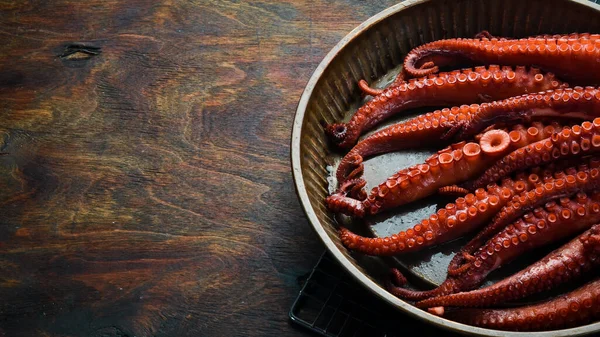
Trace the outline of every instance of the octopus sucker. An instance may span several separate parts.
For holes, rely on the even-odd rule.
[[[590,229],[561,247],[555,250],[537,262],[509,277],[490,286],[471,291],[436,297],[419,302],[415,305],[420,308],[447,307],[487,307],[521,299],[536,293],[550,290],[561,284],[567,283],[578,278],[597,267],[600,262],[600,225],[596,224]],[[555,275],[555,277],[544,278],[545,275]]]
[[[441,67],[450,67],[465,63],[478,64],[498,64],[514,66],[535,65],[546,71],[554,73],[561,78],[585,85],[591,85],[600,84],[597,75],[600,71],[600,64],[597,60],[600,56],[600,45],[596,44],[597,39],[585,38],[571,38],[557,37],[536,38],[532,40],[527,38],[521,39],[454,39],[440,40],[425,44],[412,50],[405,58],[403,71],[406,78],[427,76],[438,72]]]
[[[596,279],[575,290],[563,295],[537,304],[514,308],[496,309],[486,309],[470,308],[448,311],[444,313],[445,318],[476,326],[500,330],[533,331],[552,330],[573,327],[591,322],[600,318],[600,279]],[[436,312],[445,312],[438,308]]]
[[[420,107],[443,106],[450,106],[480,102],[483,96],[488,100],[497,100],[532,92],[537,92],[567,86],[556,78],[553,74],[542,74],[538,69],[521,67],[514,69],[509,69],[497,67],[487,68],[480,68],[469,70],[469,76],[462,72],[456,72],[440,73],[434,78],[414,79],[400,85],[387,88],[357,110],[347,123],[334,123],[326,126],[326,132],[331,140],[340,148],[349,149],[354,145],[362,133],[371,129],[376,125],[394,115],[406,110]],[[422,133],[422,141],[431,140],[432,133],[439,132],[447,132],[448,127],[440,126]],[[488,78],[495,77],[501,80],[488,82]],[[362,81],[360,86],[365,90],[370,91]],[[369,91],[374,94],[377,92]]]
[[[399,287],[388,282],[389,291],[399,298],[418,301],[464,291],[469,291],[480,285],[489,273],[510,262],[516,258],[533,249],[542,247],[565,238],[573,236],[589,228],[596,223],[600,222],[600,194],[593,193],[576,198],[564,198],[558,203],[549,203],[536,212],[527,213],[490,239],[473,254],[468,270],[456,276],[450,276],[437,288],[425,291],[415,291]],[[536,232],[532,234],[528,229],[533,221],[536,225]],[[578,216],[577,210],[583,206],[586,216]]]

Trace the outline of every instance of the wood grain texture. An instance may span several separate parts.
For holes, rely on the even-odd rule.
[[[294,110],[305,83],[326,52],[360,22],[398,1],[289,0],[285,1],[168,1],[61,0],[57,1],[0,1],[0,153],[0,202],[0,336],[254,336],[303,334],[288,323],[287,312],[299,289],[297,278],[310,270],[323,249],[306,220],[296,198],[289,166],[289,139]]]

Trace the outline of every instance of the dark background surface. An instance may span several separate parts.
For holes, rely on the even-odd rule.
[[[398,1],[289,0],[285,1],[60,1],[0,1],[0,153],[0,192],[0,336],[226,336],[311,335],[289,324],[287,313],[300,288],[300,279],[310,271],[324,249],[306,220],[295,195],[289,164],[289,140],[295,107],[309,76],[329,49],[359,23]]]

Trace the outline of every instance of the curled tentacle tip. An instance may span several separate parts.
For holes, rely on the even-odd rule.
[[[366,187],[366,182],[365,180],[361,178],[356,178],[358,179],[351,179],[346,181],[341,184],[336,194],[341,195],[346,195],[351,191],[355,191],[358,189],[362,189],[365,185]]]
[[[352,197],[358,200],[363,201],[367,199],[368,195],[366,191],[362,188],[361,188],[351,192],[351,197]]]
[[[463,252],[462,255],[464,259],[470,262],[472,262],[477,258],[471,254],[467,252]]]
[[[351,164],[354,165],[358,165],[362,164],[363,160],[363,158],[360,154],[356,154],[352,156]]]
[[[358,82],[358,85],[360,89],[363,93],[367,95],[376,96],[382,93],[384,91],[381,89],[373,88],[369,86],[366,80],[362,79]]]
[[[510,143],[510,137],[508,133],[502,130],[498,130],[494,129],[486,132],[481,138],[480,141],[481,150],[485,153],[489,155],[495,155],[502,154],[508,147]]]
[[[421,70],[432,70],[431,73],[436,72],[437,72],[438,68],[433,62],[429,61],[430,62],[426,62],[418,68]]]
[[[443,306],[437,306],[439,307],[435,307],[429,308],[427,309],[429,313],[430,313],[437,316],[443,316],[445,312],[445,310]]]
[[[354,179],[361,176],[362,175],[364,171],[363,158],[361,155],[355,154],[357,155],[352,156],[348,164],[348,171],[351,171],[347,175],[345,179]]]
[[[366,211],[361,201],[351,198],[345,196],[339,192],[329,196],[325,200],[326,206],[330,211],[342,213],[351,216],[359,217],[360,218],[364,217]]]
[[[338,190],[338,194],[348,196],[354,199],[361,200],[365,200],[367,197],[367,192],[365,192],[364,187],[368,184],[365,180],[361,178],[352,178],[348,177],[347,180],[340,184],[340,186]],[[355,170],[349,175],[353,177],[356,175]]]
[[[364,188],[366,186],[366,182],[363,178],[359,178],[357,179],[353,179],[353,185],[351,189],[348,194],[351,197],[361,201],[367,198],[367,194]]]
[[[410,63],[416,61],[416,54],[412,55],[408,55],[411,60],[406,61],[404,70],[409,77],[423,77],[432,74],[439,72],[439,67],[432,62],[425,62],[420,66],[416,68],[414,64]]]
[[[392,268],[391,271],[391,278],[392,282],[396,284],[398,286],[403,286],[408,282],[405,276],[396,268]]]
[[[341,162],[337,177],[340,184],[346,181],[360,178],[364,172],[363,157],[357,154],[347,158],[349,159],[345,162],[347,163]],[[345,157],[344,161],[347,159]]]
[[[432,66],[434,67],[426,68],[421,68],[416,72],[415,77],[424,77],[428,75],[437,73],[439,70],[440,69],[436,66]]]
[[[466,272],[471,268],[471,263],[467,263],[457,268],[448,269],[448,275],[451,276],[458,276],[465,273]]]
[[[363,175],[364,171],[364,166],[365,165],[361,164],[356,167],[349,173],[346,176],[346,177],[340,179],[340,182],[345,182],[343,181],[358,179]]]
[[[441,195],[459,196],[463,196],[469,193],[470,191],[464,188],[460,187],[456,185],[451,185],[453,186],[448,186],[442,187],[438,189],[438,193]]]
[[[326,126],[325,129],[326,133],[335,144],[339,144],[343,142],[346,138],[347,134],[347,127],[345,123],[334,123]]]

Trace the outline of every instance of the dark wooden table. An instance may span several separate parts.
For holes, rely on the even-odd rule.
[[[149,1],[0,1],[0,190],[0,336],[251,336],[310,335],[288,323],[287,312],[300,287],[298,279],[311,270],[323,248],[306,221],[296,197],[289,166],[289,138],[295,106],[309,76],[329,49],[360,22],[398,1],[317,0],[259,1]]]

